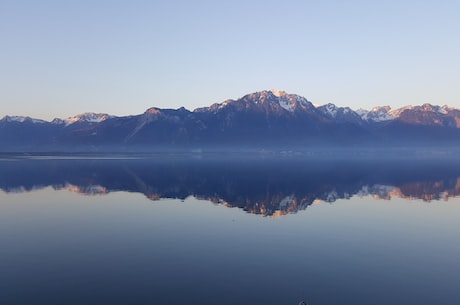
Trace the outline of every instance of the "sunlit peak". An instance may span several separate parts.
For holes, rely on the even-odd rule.
[[[287,95],[288,94],[284,91],[276,89],[271,89],[273,90],[269,90],[273,93],[272,94],[278,97],[285,96],[283,95]]]

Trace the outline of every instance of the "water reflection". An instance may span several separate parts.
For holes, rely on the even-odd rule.
[[[460,165],[454,162],[426,160],[412,161],[378,161],[374,160],[358,161],[325,161],[294,159],[280,159],[205,158],[201,159],[170,157],[169,158],[107,159],[76,159],[70,160],[65,158],[17,159],[1,159],[0,164],[0,188],[6,192],[27,192],[50,186],[58,191],[64,189],[86,195],[98,195],[118,191],[142,193],[151,200],[158,200],[162,198],[175,198],[184,199],[190,196],[231,207],[236,207],[250,213],[273,217],[301,211],[317,201],[333,202],[339,199],[347,199],[353,196],[371,196],[377,199],[389,200],[395,197],[409,199],[420,199],[428,202],[434,200],[447,200],[460,194]]]

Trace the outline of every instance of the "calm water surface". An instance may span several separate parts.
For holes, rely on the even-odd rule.
[[[460,304],[459,284],[460,280],[460,200],[460,168],[441,162],[316,162],[301,160],[206,160],[174,159],[104,160],[4,159],[0,164],[0,304],[264,304],[295,305],[304,300],[311,304]]]

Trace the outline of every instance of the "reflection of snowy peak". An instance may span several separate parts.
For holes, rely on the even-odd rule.
[[[377,199],[391,199],[391,193],[395,191],[396,187],[387,185],[374,184],[376,185],[367,185],[363,186],[361,190],[357,192],[356,196],[357,195],[361,197],[370,196],[371,196]]]
[[[184,199],[190,196],[207,200],[219,205],[237,208],[249,213],[272,217],[293,214],[306,209],[317,203],[332,203],[356,196],[387,200],[394,198],[402,198],[406,200],[419,199],[426,201],[445,200],[460,196],[460,166],[458,162],[444,161],[429,166],[424,161],[391,162],[384,161],[360,162],[308,160],[303,158],[296,161],[284,159],[267,159],[251,158],[243,161],[238,157],[234,159],[225,155],[221,158],[214,156],[207,158],[172,157],[165,160],[161,157],[118,160],[95,159],[69,160],[65,159],[57,161],[53,158],[46,157],[36,161],[21,157],[12,162],[0,162],[0,190],[8,192],[28,192],[52,186],[56,190],[66,190],[87,195],[100,195],[122,191],[141,193],[153,200],[164,198]]]
[[[241,209],[248,213],[266,216],[274,218],[290,214],[294,214],[305,209],[313,203],[312,198],[306,197],[300,197],[294,194],[287,195],[281,194],[273,194],[273,195],[262,200],[253,201],[253,198],[241,198],[241,200],[231,202],[219,197],[211,196],[195,195],[197,199],[203,200],[207,200],[219,205],[223,205],[227,207],[236,207]]]
[[[85,195],[98,195],[107,194],[110,192],[105,187],[98,185],[91,185],[80,186],[67,183],[63,186],[54,186],[54,188],[59,190],[61,189],[65,189],[69,191]]]

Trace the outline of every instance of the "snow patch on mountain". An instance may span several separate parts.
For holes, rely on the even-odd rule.
[[[321,110],[326,114],[327,114],[331,117],[335,118],[337,115],[339,110],[337,106],[331,103],[328,103],[328,104],[318,107]]]
[[[280,97],[279,101],[279,105],[284,109],[290,112],[293,112],[295,109],[294,105],[288,100]]]
[[[267,91],[261,93],[270,93],[274,95],[278,100],[279,105],[284,109],[290,112],[294,112],[298,106],[302,107],[306,107],[309,108],[314,106],[305,98],[298,95],[293,94],[289,94],[284,91],[272,89],[272,90]]]
[[[447,105],[443,105],[440,110],[442,114],[449,114],[450,111],[454,111],[459,109],[457,109],[452,107],[450,107]]]
[[[449,109],[450,110],[452,109],[447,106],[448,105],[443,105],[445,106],[438,107],[438,112],[442,114],[447,114],[449,113]]]

